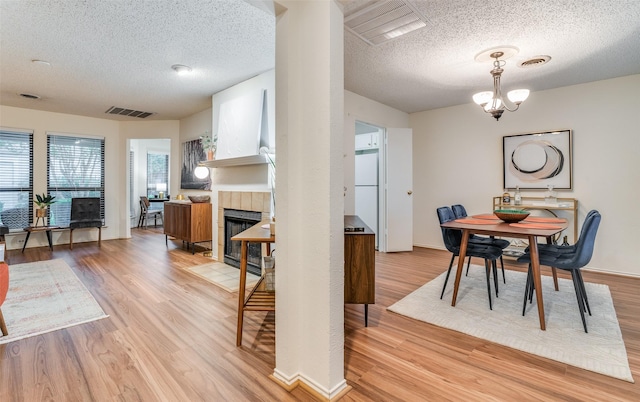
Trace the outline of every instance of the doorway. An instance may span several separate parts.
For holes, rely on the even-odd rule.
[[[412,132],[411,128],[386,128],[355,120],[355,131],[354,211],[375,233],[376,249],[382,252],[412,251],[413,247],[413,211]]]
[[[380,189],[383,178],[381,166],[381,146],[384,136],[384,129],[364,122],[356,121],[355,126],[355,212],[375,234],[375,247],[379,249],[381,221],[381,206],[383,199]]]
[[[170,163],[171,139],[129,139],[129,169],[128,174],[129,210],[129,228],[137,227],[140,214],[140,196],[147,196],[151,202],[150,209],[163,209],[163,201],[170,198]]]

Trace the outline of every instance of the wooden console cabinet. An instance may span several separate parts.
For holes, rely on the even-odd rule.
[[[345,262],[344,271],[345,275],[344,284],[344,293],[345,303],[350,304],[364,304],[365,312],[365,326],[368,326],[368,304],[375,304],[375,234],[358,216],[346,215],[344,219],[345,232],[344,233],[344,256]],[[363,231],[349,231],[355,228],[363,228]]]
[[[208,203],[192,203],[188,201],[172,201],[164,203],[164,230],[166,243],[169,236],[187,242],[187,246],[192,248],[192,254],[195,253],[195,243],[208,241],[212,241],[212,204]]]

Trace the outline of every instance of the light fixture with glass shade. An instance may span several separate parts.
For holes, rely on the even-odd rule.
[[[501,88],[501,76],[504,71],[502,67],[507,63],[499,58],[507,58],[512,56],[517,53],[518,49],[511,47],[505,48],[493,49],[481,53],[476,56],[476,61],[485,61],[493,59],[493,69],[489,72],[493,77],[493,91],[487,91],[476,93],[473,97],[473,101],[482,107],[485,112],[491,114],[497,121],[505,110],[512,112],[518,110],[520,104],[528,98],[530,90],[526,89],[518,89],[507,92],[508,100],[516,106],[510,108],[504,101]]]
[[[204,166],[200,164],[194,169],[194,174],[197,178],[202,179],[208,177],[210,172],[208,167]]]
[[[156,190],[158,193],[158,198],[163,199],[164,199],[165,193],[167,189],[167,184],[165,183],[157,183],[156,186]]]

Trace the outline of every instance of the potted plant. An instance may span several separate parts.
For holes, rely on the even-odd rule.
[[[215,152],[217,148],[217,135],[213,136],[209,135],[209,131],[205,131],[205,132],[200,138],[201,144],[203,149],[207,154],[207,160],[213,160],[215,156]]]
[[[41,195],[37,193],[33,202],[39,207],[36,211],[36,218],[45,218],[47,213],[47,208],[54,203],[55,196],[52,196],[44,193]]]

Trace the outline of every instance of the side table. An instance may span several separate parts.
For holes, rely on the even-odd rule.
[[[241,346],[242,342],[243,318],[245,311],[275,311],[275,292],[266,292],[261,285],[265,277],[264,273],[250,292],[246,296],[246,282],[247,264],[248,246],[250,242],[261,243],[267,243],[266,249],[267,255],[271,255],[271,244],[275,242],[275,236],[270,233],[270,229],[261,228],[270,221],[265,220],[232,237],[231,240],[236,241],[241,241],[241,251],[240,278],[238,296],[238,320],[237,327],[236,346]]]
[[[345,229],[344,236],[344,301],[348,304],[364,304],[364,317],[365,327],[368,327],[368,308],[369,304],[375,304],[375,233],[358,216],[352,215],[344,215],[344,225]]]
[[[23,246],[22,250],[23,254],[29,239],[32,232],[44,232],[46,233],[50,249],[53,251],[52,242],[51,231],[57,229],[61,228],[58,226],[30,226],[23,229],[27,234]]]

